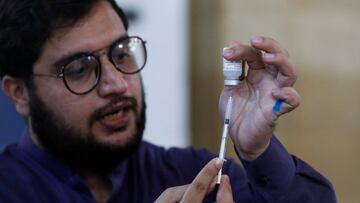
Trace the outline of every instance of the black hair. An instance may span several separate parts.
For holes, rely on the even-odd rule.
[[[4,75],[8,75],[26,80],[31,76],[34,63],[40,56],[47,40],[59,29],[70,27],[74,25],[88,15],[91,11],[99,2],[105,0],[0,0],[0,80]],[[126,30],[128,29],[128,21],[124,13],[114,0],[106,0],[120,17]]]

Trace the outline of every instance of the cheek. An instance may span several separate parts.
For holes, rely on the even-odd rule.
[[[92,130],[90,129],[89,128],[89,119],[94,110],[93,106],[85,102],[74,102],[70,100],[71,101],[64,101],[57,105],[55,110],[56,112],[57,117],[67,126],[72,128],[76,130],[82,134],[87,134]]]
[[[84,104],[75,102],[67,101],[63,98],[62,101],[56,103],[53,107],[53,109],[56,113],[56,115],[68,125],[73,127],[80,128],[82,129],[86,127],[87,118],[90,113],[90,109]]]
[[[130,96],[134,96],[136,98],[138,105],[139,109],[137,110],[140,110],[142,103],[143,98],[144,100],[142,93],[142,89],[141,80],[139,76],[138,75],[128,82],[130,94],[133,94]]]
[[[79,99],[80,96],[74,95],[67,90],[60,87],[55,87],[50,90],[45,88],[43,89],[38,88],[38,95],[41,95],[42,100],[46,105],[55,115],[57,120],[58,120],[69,126],[84,130],[87,124],[87,119],[91,113],[91,107],[90,109],[91,104],[85,103],[86,99]]]

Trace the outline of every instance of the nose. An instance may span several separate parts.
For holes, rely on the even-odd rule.
[[[124,74],[116,70],[114,66],[107,57],[108,56],[104,55],[101,60],[101,76],[100,78],[98,91],[100,96],[105,97],[110,95],[119,94],[123,94],[127,91],[128,87],[128,84],[125,77],[124,78]]]

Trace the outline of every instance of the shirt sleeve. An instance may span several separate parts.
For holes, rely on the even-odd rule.
[[[249,186],[253,192],[253,199],[257,202],[274,202],[278,203],[285,202],[298,203],[302,202],[313,203],[325,202],[329,203],[336,202],[335,193],[331,184],[329,181],[303,161],[294,156],[291,156],[280,142],[273,135],[269,146],[263,154],[255,160],[251,162],[244,160],[237,154],[245,169],[249,183]]]

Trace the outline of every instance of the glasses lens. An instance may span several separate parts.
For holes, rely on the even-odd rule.
[[[140,38],[136,37],[131,37],[123,41],[122,41],[115,45],[111,51],[111,58],[114,64],[119,71],[128,74],[133,74],[138,72],[144,67],[146,60],[146,52],[145,48],[144,43]]]
[[[89,91],[96,85],[99,75],[99,68],[100,68],[98,60],[93,56],[83,56],[71,62],[64,67],[64,72],[63,70],[64,78],[65,82],[69,89],[74,92],[80,94],[81,94],[85,93]]]

